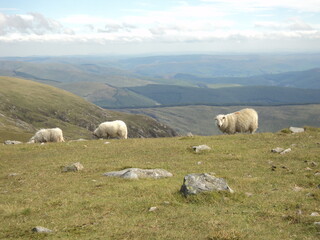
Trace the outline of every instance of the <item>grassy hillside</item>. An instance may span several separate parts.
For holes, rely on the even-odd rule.
[[[172,106],[193,104],[194,105],[198,104],[209,105],[239,105],[243,104],[247,105],[272,105],[295,104],[299,104],[320,103],[320,89],[303,89],[267,86],[228,87],[216,89],[188,87],[165,85],[158,85],[154,84],[152,85],[128,88],[136,93],[149,98],[165,106]]]
[[[6,140],[11,136],[18,140],[26,141],[34,132],[37,129],[45,127],[60,127],[64,132],[66,139],[77,138],[81,137],[90,138],[94,129],[103,121],[121,119],[127,123],[129,130],[129,137],[150,137],[171,136],[175,134],[170,128],[147,117],[143,116],[138,116],[105,110],[73,94],[57,88],[31,81],[16,78],[4,77],[0,77],[0,98],[1,102],[0,109],[0,141]]]
[[[0,222],[0,239],[7,239],[138,239],[152,239],[265,240],[301,240],[313,240],[318,238],[319,230],[314,223],[320,221],[319,216],[310,216],[315,212],[320,213],[319,177],[315,174],[320,172],[319,149],[320,130],[309,128],[302,134],[267,133],[251,135],[244,135],[200,137],[112,140],[106,145],[104,141],[94,140],[90,141],[39,145],[0,145]],[[212,193],[184,198],[179,192],[185,174],[209,172],[226,179],[235,194]],[[130,166],[144,168],[163,168],[175,174],[172,178],[156,180],[126,180],[101,176],[105,172],[123,169]],[[84,170],[74,173],[62,173],[60,167],[78,161],[84,165]],[[204,153],[196,154],[191,150],[191,146],[205,144],[213,149]],[[50,234],[36,234],[30,230],[36,226],[42,226],[55,231]],[[269,151],[275,147],[292,148],[291,152],[284,155],[276,154]],[[149,212],[149,207],[158,207],[154,212]]]
[[[148,115],[172,127],[179,133],[183,135],[187,134],[189,132],[199,135],[211,135],[222,134],[216,126],[215,127],[214,117],[219,114],[231,113],[250,106],[183,106],[178,107],[172,107],[150,108],[134,109],[120,110],[132,113]],[[311,126],[320,127],[320,107],[319,103],[314,105],[300,105],[278,106],[251,106],[253,108],[259,113],[259,132],[276,132],[281,129],[293,126]]]

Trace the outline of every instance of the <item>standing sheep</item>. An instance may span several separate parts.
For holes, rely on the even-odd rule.
[[[41,129],[38,131],[36,133],[29,141],[28,143],[33,143],[52,142],[64,142],[63,134],[61,129],[59,128],[54,128],[50,129]]]
[[[115,121],[108,122],[104,122],[99,125],[98,128],[96,128],[93,134],[95,136],[99,138],[113,138],[118,137],[121,139],[127,139],[127,127],[125,123],[123,121],[119,120],[115,120]]]
[[[257,129],[258,127],[258,115],[256,111],[254,109],[246,108],[236,112],[224,115],[222,114],[216,116],[215,120],[218,127],[223,133],[232,134],[249,132],[253,134]]]

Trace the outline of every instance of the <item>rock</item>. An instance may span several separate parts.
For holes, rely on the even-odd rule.
[[[293,133],[300,133],[305,131],[304,128],[292,127],[290,127],[289,130]]]
[[[271,152],[278,153],[282,153],[280,152],[284,151],[284,149],[279,147],[275,147],[277,148],[271,150]]]
[[[32,230],[32,232],[43,233],[49,233],[53,232],[53,231],[44,227],[38,226],[34,227]]]
[[[22,142],[13,140],[6,140],[4,143],[5,145],[9,145],[22,144]]]
[[[104,176],[117,177],[128,179],[151,178],[156,179],[171,177],[173,176],[173,174],[163,169],[146,169],[132,168],[128,168],[120,171],[118,171],[108,172],[103,174]]]
[[[275,148],[270,151],[274,153],[285,154],[287,154],[285,153],[291,152],[291,148],[285,149],[278,147]]]
[[[88,141],[86,139],[80,138],[76,140],[71,140],[68,142],[79,142]]]
[[[320,172],[316,172],[315,175],[316,176],[320,176]]]
[[[198,153],[205,150],[211,150],[211,148],[209,146],[205,145],[200,145],[198,146],[194,146],[192,147],[195,152]]]
[[[152,212],[157,210],[159,208],[155,207],[150,207],[149,210],[149,212]]]
[[[314,226],[315,225],[320,227],[320,222],[314,222]]]
[[[289,149],[286,149],[279,153],[282,155],[290,152],[291,152],[291,148],[287,148]]]
[[[84,169],[83,165],[79,162],[75,162],[77,163],[74,163],[68,166],[63,167],[62,172],[72,172],[79,171]]]
[[[186,136],[189,137],[193,137],[194,135],[190,132],[188,132]]]
[[[193,194],[197,194],[202,192],[219,191],[228,191],[232,193],[234,192],[228,185],[224,179],[215,177],[207,173],[204,173],[200,174],[190,174],[185,176],[184,179],[183,184],[181,187],[180,192],[182,192],[185,196]]]
[[[104,144],[110,144],[110,142],[106,141],[108,142],[104,142]]]
[[[320,216],[320,214],[317,212],[313,212],[309,215],[312,216],[316,216],[314,217]]]

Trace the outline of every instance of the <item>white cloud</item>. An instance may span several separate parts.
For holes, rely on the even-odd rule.
[[[253,11],[264,10],[274,8],[280,8],[291,9],[296,10],[300,12],[320,12],[320,5],[319,0],[243,0],[239,1],[229,0],[200,0],[203,2],[208,3],[221,4],[225,6],[230,5],[228,6],[232,6],[233,9],[237,9],[239,11]]]
[[[54,20],[47,18],[42,15],[38,13],[31,13],[24,15],[8,15],[0,13],[0,35],[4,36],[12,34],[31,34],[42,35],[50,33],[67,33],[71,34],[73,32],[69,29],[65,28],[58,22]]]

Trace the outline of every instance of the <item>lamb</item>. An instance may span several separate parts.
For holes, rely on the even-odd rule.
[[[29,141],[28,143],[34,143],[53,142],[64,142],[64,139],[62,130],[59,128],[53,128],[49,129],[41,129],[38,131],[36,133]]]
[[[249,132],[252,134],[257,130],[258,126],[258,115],[256,111],[254,109],[246,108],[236,112],[224,115],[222,114],[216,116],[215,120],[218,127],[223,133],[231,134],[240,133],[244,133]]]
[[[118,137],[121,139],[127,139],[127,128],[126,123],[120,120],[114,120],[116,121],[105,122],[101,123],[95,130],[93,134],[95,136],[98,138],[108,138],[112,137],[113,138]]]

